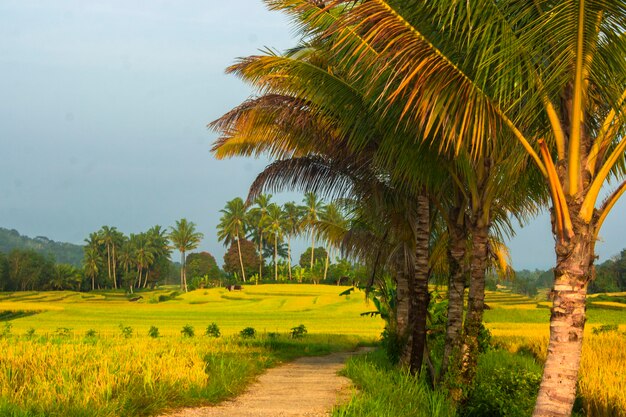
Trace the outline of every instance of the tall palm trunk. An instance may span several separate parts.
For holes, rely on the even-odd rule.
[[[533,417],[553,417],[570,416],[576,395],[576,386],[581,355],[586,311],[585,302],[588,282],[591,278],[594,256],[594,226],[586,224],[576,216],[572,216],[574,236],[566,242],[556,241],[555,250],[557,255],[554,287],[551,293],[553,300],[550,323],[550,336],[547,357]],[[568,204],[571,213],[579,213],[580,204]]]
[[[448,295],[448,312],[444,350],[441,369],[441,379],[451,379],[451,385],[455,385],[454,380],[459,377],[459,371],[462,343],[463,317],[465,284],[467,269],[465,258],[467,239],[464,229],[464,215],[459,208],[450,209],[448,231],[449,239],[448,250],[449,272]]]
[[[263,241],[262,236],[262,232],[259,232],[259,258],[260,262],[259,269],[259,280],[263,279],[262,273],[263,269],[263,247],[262,243]]]
[[[95,290],[95,274],[93,274],[91,275],[92,281],[92,291]]]
[[[288,273],[289,279],[291,282],[292,278],[291,261],[291,254],[290,241],[290,237],[288,237],[288,260],[287,258],[288,264]]]
[[[329,265],[329,261],[331,248],[330,243],[328,246],[327,253],[325,261],[325,265],[323,279],[325,281],[327,277],[327,273]]]
[[[274,254],[274,260],[273,258],[274,263],[275,275],[275,281],[279,280],[278,279],[278,275],[277,258],[277,234],[275,234]]]
[[[147,286],[149,275],[150,270],[148,266],[148,269],[146,270],[146,274],[144,278],[143,287],[143,288],[147,288]]]
[[[480,218],[472,223],[471,227],[472,245],[471,266],[468,305],[464,328],[465,335],[463,351],[462,376],[463,382],[469,384],[473,381],[475,374],[477,365],[479,350],[479,340],[478,340],[483,318],[485,291],[485,277],[488,259],[488,243],[489,227]]]
[[[425,192],[417,197],[417,216],[416,235],[415,268],[413,280],[413,293],[411,298],[412,302],[410,312],[410,317],[413,329],[410,363],[410,370],[412,374],[419,374],[421,370],[426,346],[427,321],[428,309],[430,298],[428,290],[428,282],[430,273],[429,264],[430,216],[429,199]]]
[[[117,289],[117,284],[116,265],[115,246],[113,243],[112,248],[112,259],[113,273],[113,277],[114,289]]]
[[[313,270],[314,260],[314,249],[315,249],[314,245],[315,241],[314,236],[314,232],[315,231],[311,230],[311,250],[310,267],[311,271]]]
[[[107,270],[109,281],[111,280],[111,259],[110,250],[110,246],[107,242],[106,246],[107,250]]]
[[[237,235],[237,240],[238,254],[241,270],[242,274],[243,282],[246,282],[245,270],[243,264],[241,250],[239,238],[238,233]]]
[[[396,327],[395,331],[399,344],[403,348],[400,354],[400,360],[403,365],[410,366],[410,360],[411,356],[409,340],[412,332],[410,317],[411,302],[412,290],[411,292],[412,281],[405,265],[403,265],[398,268],[399,271],[396,276]]]
[[[185,254],[185,250],[183,249],[179,249],[181,253],[181,265],[180,278],[180,282],[181,290],[185,290],[186,293],[185,267],[186,259]]]

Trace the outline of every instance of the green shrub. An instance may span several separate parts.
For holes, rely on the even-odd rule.
[[[88,338],[93,338],[97,336],[97,332],[93,329],[90,329],[86,331],[85,336]]]
[[[182,327],[181,333],[183,336],[184,337],[190,337],[190,338],[195,336],[195,332],[194,327],[188,324]]]
[[[54,335],[57,337],[70,337],[71,335],[71,331],[72,329],[64,327],[59,327],[55,330]]]
[[[475,383],[468,394],[467,401],[464,408],[458,413],[462,417],[482,417],[486,416],[501,417],[522,417],[531,415],[541,379],[541,366],[530,356],[515,354],[501,350],[493,350],[482,355],[479,359]]]
[[[11,336],[12,324],[8,322],[7,321],[4,325],[4,328],[1,334],[0,333],[0,337],[5,337],[3,338],[9,337]]]
[[[133,333],[133,331],[132,327],[128,326],[124,326],[123,324],[119,324],[119,326],[121,333],[124,338],[131,338]]]
[[[240,336],[243,338],[254,338],[256,335],[256,331],[254,328],[250,327],[247,327],[240,331]]]
[[[32,328],[30,328],[26,331],[26,335],[28,338],[32,338],[33,337],[35,333],[35,329],[31,327]]]
[[[295,339],[303,338],[308,332],[306,328],[303,324],[299,324],[301,325],[295,327],[291,329],[291,337]]]
[[[221,336],[221,333],[219,328],[217,324],[216,323],[212,323],[206,328],[205,335],[207,336],[217,338]]]
[[[151,326],[148,332],[148,335],[152,338],[157,338],[160,336],[159,333],[159,329],[155,326]]]
[[[456,416],[454,406],[444,392],[431,390],[424,378],[417,378],[409,373],[394,366],[389,360],[382,349],[366,355],[356,355],[349,359],[346,365],[345,374],[352,379],[359,390],[359,394],[354,396],[348,403],[333,410],[333,417],[452,417]]]
[[[617,332],[618,330],[618,325],[616,324],[604,324],[606,325],[602,325],[599,327],[594,327],[591,332],[595,335],[597,335],[603,333],[613,332],[613,331]]]

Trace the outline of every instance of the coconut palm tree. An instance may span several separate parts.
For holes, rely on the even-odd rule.
[[[91,287],[92,291],[95,290],[95,279],[100,271],[100,267],[102,260],[100,253],[96,248],[90,245],[90,246],[85,247],[84,254],[83,268],[87,277],[91,278]]]
[[[325,262],[324,273],[323,279],[326,280],[332,250],[339,246],[346,232],[348,222],[336,203],[332,202],[324,207],[320,215],[320,219],[317,226],[320,234],[323,237],[327,244],[327,254]]]
[[[605,219],[626,189],[622,167],[626,145],[624,130],[626,103],[626,38],[625,34],[626,6],[623,0],[595,0],[531,2],[476,0],[469,8],[461,2],[438,1],[405,3],[381,0],[373,0],[342,8],[340,13],[322,13],[307,2],[270,2],[274,6],[295,13],[309,32],[322,34],[341,58],[344,65],[366,87],[365,96],[377,99],[382,113],[398,105],[402,110],[399,126],[414,125],[421,127],[426,140],[438,141],[441,148],[458,147],[465,141],[472,152],[480,154],[482,141],[500,141],[499,131],[505,130],[532,159],[551,195],[556,262],[549,348],[534,416],[568,416],[574,403],[583,336],[587,283],[592,279],[595,241]],[[600,192],[611,176],[619,179],[618,187],[603,201],[598,201]],[[332,26],[321,26],[321,19],[332,20]],[[313,13],[303,14],[302,8],[309,8]]]
[[[315,240],[317,231],[316,226],[320,215],[324,208],[324,203],[314,192],[306,192],[301,209],[303,214],[302,217],[302,224],[304,229],[309,231],[311,239],[311,253],[310,268],[313,269],[314,259]]]
[[[188,291],[186,277],[186,252],[197,248],[203,237],[203,234],[195,231],[196,225],[183,217],[181,220],[176,221],[176,225],[174,227],[170,227],[170,232],[168,236],[173,245],[174,248],[178,249],[181,254],[181,288],[186,292]]]
[[[259,194],[254,200],[255,207],[252,207],[249,211],[249,223],[252,228],[253,236],[258,244],[259,259],[260,263],[259,270],[259,279],[262,280],[263,274],[262,276],[264,261],[263,252],[263,240],[264,234],[267,224],[267,219],[268,209],[272,195],[270,194]]]
[[[218,225],[218,241],[223,242],[225,246],[230,247],[232,243],[236,242],[243,281],[246,282],[246,278],[241,251],[240,240],[245,238],[246,233],[248,226],[248,213],[244,201],[238,197],[226,203],[226,207],[220,211],[222,216]]]
[[[285,233],[285,229],[287,225],[287,220],[285,214],[280,206],[274,203],[267,205],[267,208],[265,226],[264,230],[268,235],[273,237],[273,249],[274,280],[278,281],[278,262],[277,264],[279,242],[283,239]]]
[[[284,203],[283,210],[285,214],[285,235],[287,238],[287,263],[289,280],[292,280],[291,251],[291,238],[299,235],[301,224],[301,208],[293,202]]]

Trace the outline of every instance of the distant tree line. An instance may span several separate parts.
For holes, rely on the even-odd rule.
[[[227,202],[218,226],[218,240],[228,247],[224,257],[224,271],[236,280],[247,281],[287,281],[319,283],[323,282],[330,283],[351,282],[359,278],[364,279],[366,274],[364,268],[345,259],[336,258],[349,222],[339,206],[335,202],[326,203],[314,193],[310,192],[305,194],[302,204],[288,202],[282,205],[271,202],[272,195],[260,194],[250,202],[246,203],[241,197]],[[300,256],[298,264],[293,265],[292,240],[298,237],[303,237],[309,240],[312,245]]]

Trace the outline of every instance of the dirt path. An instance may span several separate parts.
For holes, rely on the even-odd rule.
[[[232,400],[226,401],[216,406],[185,409],[161,417],[254,417],[315,417],[328,416],[333,406],[349,399],[351,394],[351,380],[336,374],[342,369],[346,360],[355,352],[345,352],[319,357],[300,358],[290,363],[268,370],[240,396]],[[362,348],[359,353],[368,351]]]

